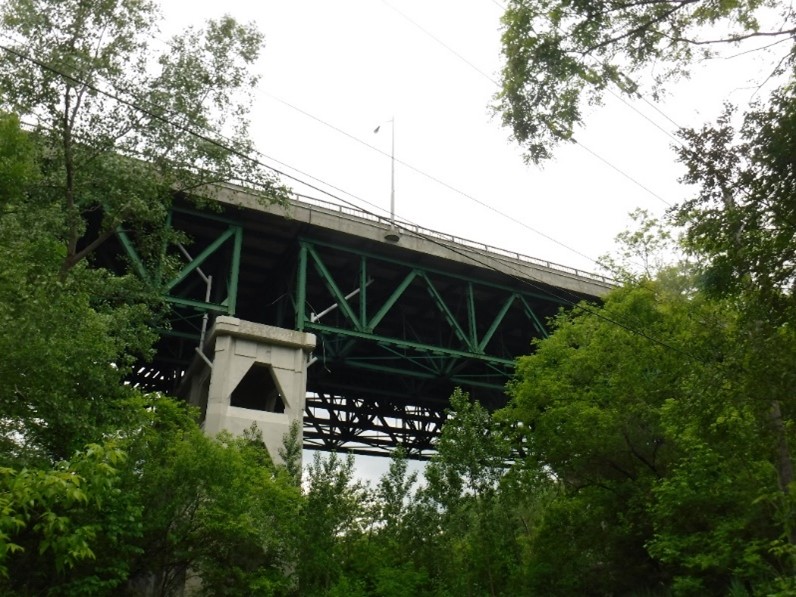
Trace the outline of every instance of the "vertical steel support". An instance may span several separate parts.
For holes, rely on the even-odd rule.
[[[305,243],[301,243],[299,251],[296,294],[296,330],[303,331],[306,318],[306,305],[307,261],[307,247]]]
[[[164,237],[161,249],[160,257],[155,274],[155,280],[158,286],[163,285],[162,274],[162,267],[164,259],[165,259],[168,247],[168,242],[167,237]],[[165,227],[167,231],[171,229],[173,212],[170,207],[167,214]]]
[[[360,263],[360,279],[359,283],[360,287],[359,300],[359,315],[360,329],[365,329],[367,325],[367,301],[366,297],[367,289],[367,261],[365,256],[361,256]]]
[[[119,226],[117,229],[117,234],[126,252],[130,258],[137,272],[142,279],[146,281],[150,281],[148,273],[142,261],[136,251],[126,232]]]
[[[472,282],[467,282],[467,307],[470,344],[473,347],[478,347],[477,327],[476,320],[476,313],[474,295],[474,291]]]
[[[229,315],[235,316],[236,311],[241,255],[243,239],[243,229],[239,226],[235,226],[234,230],[233,249],[228,286],[227,310]]]

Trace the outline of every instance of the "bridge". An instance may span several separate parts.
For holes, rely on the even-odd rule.
[[[212,200],[199,203],[175,200],[168,223],[187,240],[169,252],[165,265],[149,266],[139,249],[143,240],[120,229],[113,254],[130,262],[142,277],[160,284],[171,307],[170,323],[161,329],[155,360],[137,367],[133,382],[144,388],[182,395],[202,409],[208,432],[227,428],[237,432],[254,420],[266,433],[266,441],[273,454],[290,421],[303,419],[303,442],[307,448],[382,455],[401,444],[412,458],[427,458],[443,422],[449,397],[457,385],[492,409],[505,404],[504,386],[512,374],[516,357],[530,352],[532,339],[546,336],[546,319],[579,301],[599,299],[612,285],[607,278],[403,223],[396,228],[388,220],[351,208],[313,200],[293,200],[287,205],[264,204],[243,189],[231,186],[215,189]]]

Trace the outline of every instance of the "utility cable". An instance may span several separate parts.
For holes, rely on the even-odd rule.
[[[491,76],[487,74],[418,23],[402,12],[393,6],[386,0],[382,0],[383,3],[396,12],[435,42],[448,51],[476,72],[490,81],[498,90],[501,86],[498,81]],[[670,203],[644,185],[631,175],[612,163],[608,160],[581,142],[573,139],[576,144],[643,190],[648,193],[656,199],[671,207]]]
[[[202,133],[192,130],[185,125],[173,123],[164,117],[147,109],[133,101],[123,98],[119,94],[104,90],[86,81],[81,80],[22,52],[0,44],[0,49],[21,59],[31,62],[40,68],[81,85],[97,93],[101,94],[152,118],[161,121],[241,158],[247,160],[298,181],[307,186],[354,207],[365,213],[370,213],[342,198],[277,170],[238,150],[226,146]],[[662,346],[684,354],[688,354],[681,350],[628,325],[609,317],[574,300],[555,293],[540,280],[516,268],[509,267],[518,275],[508,274],[463,252],[459,249],[429,235],[418,234],[421,238],[445,248],[469,260],[486,269],[509,277],[540,292],[571,306],[578,306],[593,315]],[[580,301],[581,297],[570,291],[562,289],[567,294]]]
[[[600,263],[592,257],[543,232],[446,182],[403,160],[395,157],[379,148],[307,111],[269,92],[263,92],[266,96],[352,140],[380,154],[395,160],[395,162],[435,183],[440,185],[463,197],[468,199],[506,219],[555,244],[593,263],[599,267]],[[491,82],[494,86],[499,87],[499,83],[493,78],[481,70],[429,31],[385,0],[381,1],[396,12],[434,41],[439,44],[459,59]],[[581,142],[575,141],[577,145],[649,194],[671,208],[670,203],[626,172]],[[354,197],[376,208],[382,209],[358,197]],[[152,37],[167,46],[168,42]],[[345,191],[332,187],[341,192],[351,195]]]
[[[499,86],[498,82],[490,75],[483,71],[454,49],[403,12],[391,4],[386,0],[381,0],[384,4],[403,18],[438,44],[444,48],[450,53],[463,62],[483,77],[495,85]]]
[[[554,238],[516,218],[448,183],[399,158],[393,158],[391,154],[336,126],[272,94],[266,92],[267,95],[276,101],[323,125],[384,156],[393,159],[399,164],[416,173],[444,187],[453,192],[474,202],[508,220],[562,247],[571,252],[599,265],[593,258]]]

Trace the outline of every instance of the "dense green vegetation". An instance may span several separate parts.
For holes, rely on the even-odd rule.
[[[104,270],[92,262],[94,252],[122,224],[137,235],[145,259],[157,259],[171,238],[162,218],[173,191],[198,188],[205,182],[243,177],[268,201],[282,198],[277,183],[245,161],[247,69],[262,42],[256,30],[226,19],[180,37],[158,61],[148,53],[147,34],[157,15],[145,1],[59,2],[12,0],[2,7],[4,60],[0,62],[0,436],[0,593],[11,595],[172,595],[187,582],[206,595],[796,595],[796,528],[793,463],[796,347],[794,284],[796,280],[796,92],[791,81],[740,120],[729,111],[714,125],[683,133],[680,158],[697,193],[670,212],[689,260],[669,267],[657,266],[656,253],[673,234],[644,221],[637,233],[624,234],[624,255],[642,259],[642,271],[621,270],[622,283],[601,305],[580,305],[551,321],[552,333],[519,361],[507,408],[491,414],[457,390],[434,458],[419,481],[399,452],[376,486],[357,480],[351,458],[316,456],[300,477],[296,436],[286,438],[284,465],[274,466],[254,428],[244,438],[205,437],[190,410],[165,396],[144,394],[123,382],[132,364],[152,351],[153,327],[165,309],[155,285],[129,272]],[[507,16],[507,48],[565,86],[602,88],[622,74],[606,66],[601,75],[569,61],[540,63],[540,48],[556,48],[552,27],[536,38],[531,22],[542,14],[576,33],[566,39],[607,61],[631,52],[630,68],[664,57],[680,68],[688,62],[689,32],[726,18],[753,37],[757,3],[511,3]],[[551,122],[534,102],[511,104],[520,127],[548,127],[529,149],[536,160],[579,119],[571,107],[546,106],[565,120]],[[512,70],[505,101],[540,82],[535,70]],[[207,141],[222,132],[233,151]],[[557,61],[578,49],[558,47]]]

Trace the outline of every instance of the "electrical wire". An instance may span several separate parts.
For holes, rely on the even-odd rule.
[[[500,83],[491,76],[487,74],[421,25],[393,6],[386,0],[382,0],[383,3],[400,15],[431,39],[449,52],[480,75],[486,78],[497,88],[501,87]],[[630,174],[617,166],[601,155],[578,140],[574,140],[576,144],[627,179],[659,201],[660,201],[671,208],[671,204],[656,193],[652,191]]]
[[[498,82],[491,76],[476,66],[465,57],[414,20],[403,12],[391,4],[386,0],[382,0],[383,3],[423,33],[471,68],[493,84],[499,86]]]
[[[487,203],[403,160],[398,158],[394,158],[391,154],[336,126],[300,108],[281,98],[266,92],[268,96],[282,104],[374,151],[395,160],[395,162],[461,196],[468,199],[510,221],[548,240],[557,245],[594,263],[600,265],[592,257],[568,245]]]
[[[458,188],[419,168],[401,159],[397,158],[377,147],[307,111],[269,92],[264,92],[268,97],[350,139],[374,151],[392,159],[397,163],[437,184],[474,202],[481,206],[547,240],[593,263],[599,267],[600,263],[592,257],[506,213]],[[490,81],[494,86],[499,87],[499,83],[425,28],[385,0],[381,1],[409,22],[472,69]],[[650,189],[635,178],[583,143],[575,139],[575,143],[588,153],[670,208],[672,204]],[[335,187],[331,187],[381,210],[382,208]],[[168,46],[168,41],[158,40]]]
[[[116,101],[132,109],[171,126],[232,154],[300,182],[305,185],[371,215],[375,215],[340,197],[278,170],[234,148],[225,145],[203,133],[193,130],[186,125],[175,123],[131,100],[121,97],[117,92],[110,92],[62,71],[16,49],[0,44],[0,49],[16,57],[30,62],[38,67]],[[566,289],[558,289],[573,298],[569,298],[552,290],[539,279],[517,268],[509,266],[517,275],[502,272],[493,266],[470,255],[453,246],[431,236],[415,233],[423,239],[453,252],[488,270],[507,276],[542,293],[557,299],[565,304],[582,309],[591,314],[657,344],[684,354],[688,353],[651,336],[643,331],[609,317],[581,302],[581,297]]]

